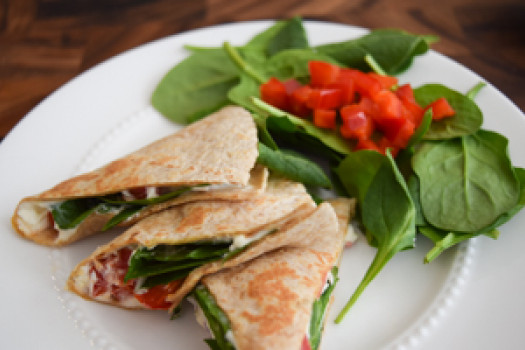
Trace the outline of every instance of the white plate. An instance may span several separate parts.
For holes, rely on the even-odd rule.
[[[0,144],[0,166],[3,186],[0,219],[2,230],[0,261],[4,278],[0,294],[1,306],[0,333],[3,346],[10,349],[146,349],[208,349],[203,340],[208,334],[198,327],[188,307],[180,320],[170,321],[164,312],[141,312],[122,310],[83,300],[64,290],[64,283],[70,270],[99,244],[109,240],[109,236],[99,235],[61,249],[42,247],[19,238],[10,227],[10,216],[21,197],[37,193],[71,176],[93,168],[175,130],[177,126],[157,114],[149,105],[150,94],[163,75],[187,54],[183,48],[184,44],[219,46],[225,40],[240,45],[272,23],[270,21],[231,24],[197,30],[159,40],[112,58],[78,77],[55,92],[28,114]],[[496,242],[484,237],[446,253],[430,265],[421,264],[430,243],[421,239],[418,248],[396,255],[367,289],[340,325],[334,325],[333,320],[355,288],[372,259],[374,251],[362,239],[344,254],[338,286],[323,341],[323,349],[370,349],[521,348],[525,343],[522,321],[525,310],[525,298],[521,295],[525,285],[525,255],[521,251],[525,243],[521,228],[525,226],[525,213],[521,213],[501,229],[501,236]],[[525,118],[518,108],[489,84],[476,99],[485,116],[485,128],[499,131],[510,139],[510,154],[515,166],[525,167]],[[416,59],[413,67],[399,78],[416,86],[429,82],[439,82],[464,93],[483,78],[434,51]],[[363,29],[330,23],[308,22],[306,26],[312,44],[345,40],[365,34]]]

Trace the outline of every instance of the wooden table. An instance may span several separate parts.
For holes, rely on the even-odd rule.
[[[511,99],[521,110],[525,110],[525,2],[521,0],[443,0],[437,1],[403,0],[371,0],[367,1],[331,0],[312,1],[294,0],[266,1],[252,0],[129,0],[95,2],[91,1],[51,0],[0,0],[0,140],[29,111],[44,98],[66,82],[87,69],[114,55],[154,39],[195,28],[228,22],[275,18],[285,18],[300,14],[303,18],[337,22],[370,28],[395,27],[422,34],[437,34],[442,40],[432,48],[467,66],[493,84]]]

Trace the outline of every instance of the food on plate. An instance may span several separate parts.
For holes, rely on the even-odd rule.
[[[316,46],[310,44],[299,17],[277,22],[252,38],[243,46],[234,46],[226,41],[222,47],[210,48],[186,46],[191,54],[168,72],[158,85],[152,97],[152,105],[166,117],[179,123],[189,123],[213,104],[235,103],[253,112],[259,132],[261,162],[272,172],[277,171],[304,183],[307,178],[321,187],[328,183],[321,175],[308,172],[309,166],[283,166],[304,156],[311,161],[320,160],[331,169],[330,187],[345,196],[357,198],[359,209],[357,219],[366,234],[368,243],[377,249],[375,257],[337,321],[338,323],[363,291],[395,254],[415,247],[419,233],[432,240],[434,246],[425,256],[424,263],[432,262],[444,251],[462,242],[481,235],[497,238],[500,226],[509,220],[525,206],[525,170],[512,164],[508,151],[508,141],[503,135],[483,129],[483,114],[474,100],[484,83],[477,84],[470,91],[460,92],[435,82],[415,87],[398,75],[408,69],[417,56],[426,53],[437,37],[411,34],[400,30],[384,29],[374,30],[359,38]],[[208,95],[207,106],[200,103]],[[181,110],[179,103],[188,107]]]
[[[343,246],[352,202],[347,199],[337,199],[330,203],[320,204],[316,214],[304,220],[301,226],[305,236],[304,244],[285,247],[268,252],[254,259],[210,275],[204,276],[190,297],[196,308],[196,316],[199,323],[211,331],[213,338],[205,340],[212,349],[318,349],[328,310],[332,299],[331,294],[336,285],[339,259]]]
[[[172,207],[144,218],[112,241],[98,248],[86,259],[78,264],[71,274],[67,288],[85,298],[126,308],[161,309],[174,309],[192,289],[201,276],[241,262],[272,249],[302,240],[293,229],[293,225],[312,213],[316,206],[302,184],[279,179],[268,182],[266,192],[245,201],[199,201]]]
[[[13,226],[20,235],[41,244],[58,246],[67,244],[99,231],[118,225],[130,225],[144,217],[172,205],[209,198],[235,200],[248,198],[263,190],[267,179],[267,169],[255,164],[258,154],[257,130],[250,113],[240,107],[228,106],[175,133],[93,171],[73,177],[38,195],[25,198],[18,204],[12,219]]]

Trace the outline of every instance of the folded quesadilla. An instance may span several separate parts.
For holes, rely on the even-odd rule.
[[[337,280],[337,268],[347,229],[350,210],[354,203],[345,199],[333,201],[333,206],[340,215],[337,215],[328,203],[321,204],[314,215],[308,216],[301,225],[304,230],[304,246],[292,245],[268,252],[252,260],[218,272],[204,276],[189,298],[196,306],[197,321],[211,331],[213,338],[205,340],[212,349],[262,350],[277,349],[318,349],[326,319],[327,309],[331,302],[331,295]]]
[[[250,113],[239,107],[225,107],[219,111],[139,150],[95,170],[69,179],[38,195],[25,198],[18,204],[12,219],[13,226],[19,234],[38,243],[48,245],[64,245],[101,230],[105,230],[117,225],[131,225],[146,216],[172,205],[203,199],[218,199],[239,200],[248,198],[264,190],[268,170],[255,164],[258,155],[256,127]]]
[[[316,206],[302,184],[284,180],[270,180],[264,193],[245,201],[199,201],[172,207],[146,217],[109,243],[96,249],[92,255],[76,266],[67,283],[68,289],[87,299],[127,308],[144,309],[174,309],[193,288],[203,274],[215,271],[232,263],[238,263],[269,250],[284,242],[282,231],[286,231],[289,225],[314,211]]]

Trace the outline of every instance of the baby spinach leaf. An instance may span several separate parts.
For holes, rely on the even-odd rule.
[[[339,323],[369,284],[377,275],[390,259],[398,252],[402,250],[413,248],[415,239],[415,225],[416,213],[414,205],[406,184],[391,155],[388,151],[387,154],[370,183],[363,181],[368,187],[361,205],[361,213],[362,223],[372,236],[377,246],[377,252],[371,264],[362,280],[345,306],[336,319],[336,323]]]
[[[267,56],[272,56],[284,50],[293,49],[300,49],[309,47],[308,39],[300,17],[293,17],[285,22],[281,29],[278,31],[268,43],[266,49]]]
[[[231,330],[230,322],[227,316],[217,304],[215,298],[204,285],[199,284],[194,290],[192,295],[202,310],[208,322],[210,329],[213,334],[213,339],[207,339],[205,340],[212,350],[233,350],[236,348],[226,339],[226,333]]]
[[[306,185],[330,188],[331,184],[330,180],[321,168],[314,162],[304,157],[297,154],[292,154],[277,150],[273,150],[261,143],[259,143],[259,154],[257,162],[266,166],[272,171],[289,179],[300,182]]]
[[[346,156],[344,160],[335,168],[335,172],[340,180],[341,183],[346,190],[350,197],[354,197],[357,198],[360,205],[364,202],[365,197],[372,182],[379,169],[383,164],[385,160],[383,155],[378,152],[369,150],[362,150],[353,152]]]
[[[323,45],[316,47],[316,50],[333,58],[347,66],[366,71],[371,69],[365,60],[366,54],[371,55],[374,59],[385,72],[390,75],[396,75],[406,70],[410,65],[414,57],[427,52],[431,43],[437,40],[437,37],[431,36],[414,35],[400,30],[388,29],[378,29],[360,38],[342,42]]]
[[[429,129],[423,138],[432,140],[453,138],[471,134],[476,132],[481,127],[483,120],[483,116],[481,111],[477,105],[468,97],[458,92],[439,84],[428,84],[414,89],[415,98],[419,105],[426,106],[440,97],[445,97],[455,111],[456,112],[454,116],[437,121],[433,121]]]
[[[159,112],[176,123],[187,124],[229,103],[227,96],[228,91],[239,82],[238,71],[222,49],[210,49],[210,50],[195,52],[170,70],[157,86],[152,96],[151,103]]]
[[[325,61],[336,65],[340,65],[338,62],[329,56],[322,54],[311,49],[287,49],[289,50],[282,51],[269,58],[265,65],[265,68],[268,76],[275,77],[282,80],[293,78],[305,79],[309,77],[309,67],[308,63],[313,60]]]
[[[53,219],[60,229],[70,229],[75,227],[86,218],[95,211],[100,204],[99,200],[92,198],[80,198],[78,199],[74,199],[68,200],[52,205],[51,214],[52,212]]]
[[[419,232],[425,236],[433,241],[435,245],[426,255],[424,259],[424,263],[429,263],[436,259],[441,253],[450,248],[462,242],[477,236],[481,233],[473,233],[451,232],[440,230],[436,228],[429,226],[423,226],[419,228]],[[492,232],[486,234],[495,240],[497,237],[497,232],[492,231]]]
[[[474,134],[464,137],[435,142],[425,142],[415,154],[413,160],[413,168],[419,179],[421,191],[420,198],[421,204],[425,218],[431,225],[444,230],[462,232],[475,232],[494,222],[499,216],[513,208],[518,202],[520,185],[507,153],[507,139],[494,132],[481,130]]]
[[[317,350],[319,347],[324,326],[325,322],[326,312],[328,306],[330,302],[330,297],[339,279],[338,276],[338,267],[333,267],[331,271],[334,278],[333,282],[329,284],[329,285],[321,295],[314,303],[312,309],[312,315],[310,321],[309,341],[311,350]]]

